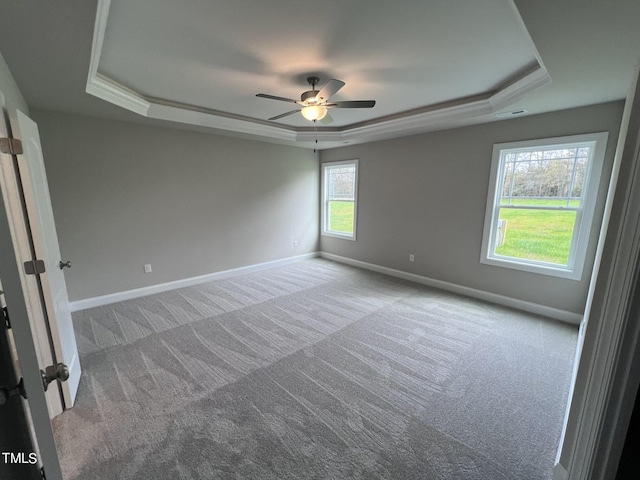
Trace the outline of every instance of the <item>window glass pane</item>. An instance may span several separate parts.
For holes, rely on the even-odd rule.
[[[556,264],[568,266],[570,250],[576,217],[576,211],[532,210],[525,210],[517,209],[501,209],[499,223],[496,238],[495,252],[497,255]]]
[[[585,175],[588,163],[589,147],[563,148],[536,150],[505,155],[502,183],[501,205],[532,206],[543,205],[549,207],[580,207]]]
[[[325,166],[325,183],[326,181],[324,202],[325,208],[325,224],[326,232],[354,236],[355,228],[355,201],[356,179],[356,164],[341,164],[343,165]]]
[[[332,167],[329,171],[329,190],[328,192],[329,200],[346,200],[353,201],[354,197],[355,175],[355,166],[346,166],[344,167]]]
[[[513,161],[508,161],[505,163],[504,176],[503,188],[502,190],[503,204],[509,204],[509,198],[511,198],[511,192],[512,182],[514,171],[515,165]]]
[[[571,194],[572,197],[581,198],[583,191],[585,179],[588,163],[588,157],[585,157],[576,159],[576,167],[574,183]]]
[[[564,149],[555,149],[545,150],[542,155],[542,158],[551,160],[554,159],[571,159],[575,158],[577,149],[575,148],[566,148]]]
[[[586,158],[589,157],[590,153],[591,147],[579,147],[578,150],[577,156]]]
[[[353,234],[354,220],[354,207],[355,203],[352,201],[329,201],[328,208],[328,231]]]

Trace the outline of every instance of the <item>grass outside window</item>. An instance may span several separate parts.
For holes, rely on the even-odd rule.
[[[506,229],[503,243],[495,248],[495,254],[502,256],[562,265],[568,265],[576,218],[576,210],[562,210],[563,207],[576,208],[580,206],[580,199],[561,199],[521,198],[514,197],[501,199],[501,205],[510,205],[516,208],[501,208],[499,217]],[[545,207],[560,208],[557,210],[520,209],[516,207]]]
[[[329,201],[328,214],[328,229],[333,232],[338,232],[342,233],[353,234],[355,203],[352,201]]]
[[[576,211],[531,210],[511,209],[501,209],[500,219],[506,222],[506,231],[504,243],[495,249],[496,255],[562,265],[568,265],[576,217]]]

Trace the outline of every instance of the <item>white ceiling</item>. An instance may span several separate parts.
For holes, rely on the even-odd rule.
[[[221,7],[218,2],[194,2],[189,6],[173,0],[112,0],[97,72],[143,95],[263,120],[297,107],[254,97],[260,91],[299,100],[301,92],[311,89],[304,78],[316,74],[323,83],[334,77],[347,82],[334,100],[377,99],[374,110],[333,111],[334,126],[342,126],[464,97],[486,93],[508,83],[537,63],[532,42],[508,0],[429,2],[422,1],[388,2],[324,0],[316,10],[313,2],[236,0]],[[301,127],[310,125],[300,114],[284,118],[276,123]],[[392,41],[383,31],[395,32]]]
[[[62,2],[24,0],[3,5],[0,20],[0,49],[30,106],[154,124],[162,124],[307,146],[317,138],[323,148],[496,120],[496,113],[525,109],[531,114],[625,98],[640,51],[640,30],[634,23],[640,16],[640,0],[627,0],[412,0],[394,1],[351,0],[314,2],[299,0],[182,1],[168,0],[69,0]],[[305,78],[311,74],[320,77],[320,85],[334,77],[347,83],[331,100],[377,100],[374,109],[332,109],[333,124],[316,128],[297,113],[271,123],[265,119],[296,108],[294,104],[254,97],[257,92],[297,99],[308,88]]]

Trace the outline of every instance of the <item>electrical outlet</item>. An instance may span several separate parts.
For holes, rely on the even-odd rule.
[[[297,240],[293,240],[292,244],[293,246],[293,248],[297,248],[298,246],[298,242]]]
[[[144,273],[150,273],[152,272],[152,268],[151,264],[145,264],[144,267]]]
[[[410,254],[409,256],[409,260],[410,262],[414,262],[415,258],[414,254]]]

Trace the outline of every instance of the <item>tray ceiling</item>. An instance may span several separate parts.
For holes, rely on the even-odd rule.
[[[144,116],[303,144],[318,138],[324,146],[363,142],[468,122],[473,117],[504,110],[531,91],[551,81],[516,7],[511,0],[427,2],[423,1],[383,2],[364,0],[327,0],[319,4],[294,0],[271,2],[240,0],[232,2],[175,2],[171,0],[99,0],[86,92]],[[315,125],[296,114],[272,122],[265,119],[293,109],[296,105],[255,97],[258,92],[296,99],[309,87],[305,77],[319,76],[321,85],[335,77],[347,83],[331,100],[376,99],[374,109],[332,109],[333,124]]]
[[[29,107],[156,126],[176,128],[307,147],[325,148],[500,120],[499,114],[523,110],[529,115],[625,99],[634,76],[640,50],[639,0],[401,0],[394,2],[348,0],[317,2],[306,0],[237,1],[207,0],[174,1],[68,0],[61,2],[23,0],[3,3],[0,19],[0,51]],[[264,120],[289,110],[292,105],[255,97],[256,92],[295,98],[308,88],[305,79],[309,74],[346,81],[334,99],[374,99],[379,101],[372,110],[333,110],[334,124],[318,126],[318,131],[296,115],[275,123]]]

